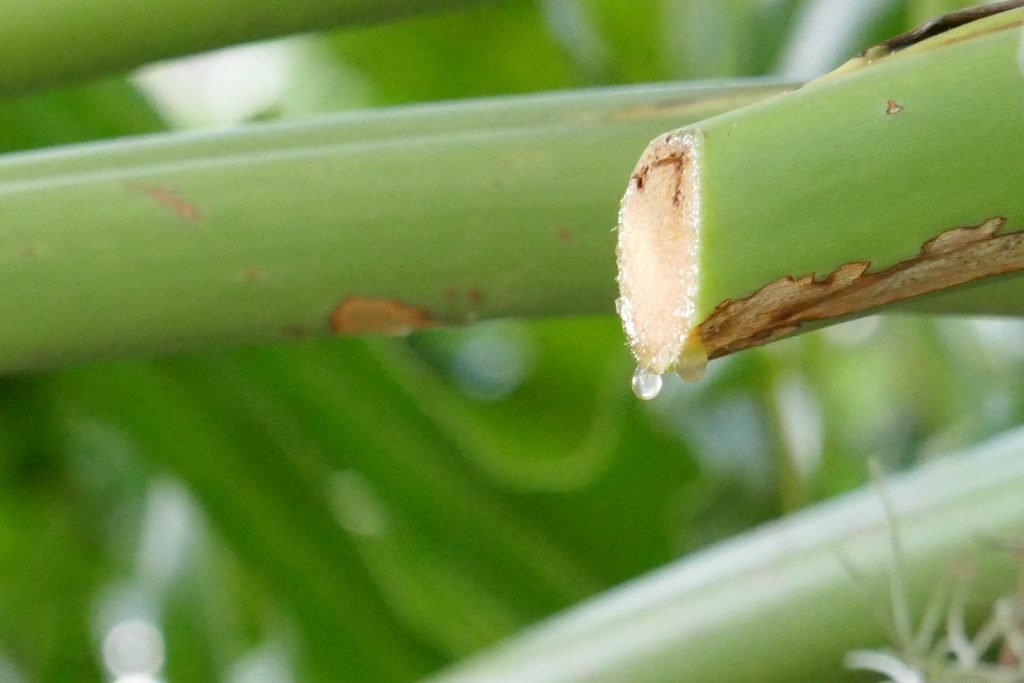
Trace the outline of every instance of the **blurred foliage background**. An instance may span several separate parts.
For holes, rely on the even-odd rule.
[[[699,385],[670,384],[656,402],[640,404],[629,391],[630,363],[616,319],[500,322],[397,339],[342,340],[215,352],[147,361],[125,361],[0,380],[0,681],[409,681],[431,673],[570,605],[727,536],[864,482],[868,456],[902,468],[1018,425],[1023,415],[1021,321],[890,318],[857,321],[715,362]],[[964,3],[927,0],[512,0],[390,25],[284,39],[148,67],[134,73],[0,102],[0,148],[9,151],[178,128],[215,127],[371,106],[628,83],[773,75],[798,80],[823,72],[863,47]]]

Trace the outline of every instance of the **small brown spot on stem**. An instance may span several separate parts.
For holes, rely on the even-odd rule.
[[[890,115],[900,113],[904,107],[891,99],[887,101],[886,109],[886,113]]]
[[[563,242],[571,242],[573,238],[573,234],[571,230],[567,228],[560,228],[556,234],[558,239]]]
[[[186,220],[192,222],[198,221],[201,217],[197,208],[172,192],[159,186],[130,182],[125,185],[130,190],[148,195],[164,206],[174,211],[177,215]]]
[[[262,279],[265,275],[265,271],[263,268],[256,266],[246,268],[241,275],[245,281],[254,281]]]
[[[482,300],[482,295],[479,289],[475,288],[472,288],[467,291],[467,297],[470,302],[475,305],[481,304]]]
[[[870,262],[862,261],[843,264],[823,278],[816,278],[813,273],[799,277],[786,276],[768,284],[746,298],[721,302],[698,327],[699,336],[712,358],[762,344],[797,331],[802,324],[846,316],[986,277],[1024,270],[1024,232],[998,234],[1007,221],[1002,217],[994,217],[976,226],[950,229],[925,242],[917,256],[876,272],[869,272]]]
[[[396,335],[407,334],[413,330],[431,327],[435,324],[423,309],[412,307],[391,299],[352,296],[345,299],[333,312],[330,317],[330,324],[333,331],[338,334],[350,335],[365,334],[385,334]]]

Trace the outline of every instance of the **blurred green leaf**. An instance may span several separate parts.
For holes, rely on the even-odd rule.
[[[124,79],[117,78],[4,100],[0,101],[0,151],[14,151],[163,131],[164,125],[142,96]]]

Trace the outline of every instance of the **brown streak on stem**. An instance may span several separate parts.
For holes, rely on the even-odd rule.
[[[1024,7],[1024,0],[1008,0],[1002,2],[998,2],[946,14],[931,20],[922,25],[894,37],[876,46],[865,51],[862,55],[896,52],[935,36],[984,18],[1013,9]]]
[[[596,120],[612,122],[658,118],[669,118],[698,120],[707,117],[711,111],[722,111],[736,108],[749,102],[746,97],[729,94],[708,93],[694,99],[690,98],[638,105],[610,111],[596,116],[588,114],[578,117],[578,122],[590,124]],[[777,93],[777,87],[766,86],[764,92],[766,96]]]
[[[191,222],[197,222],[201,216],[199,211],[196,207],[170,191],[159,186],[128,182],[125,186],[130,190],[148,195],[164,206],[169,208],[182,218]]]
[[[349,296],[330,315],[330,326],[335,333],[345,335],[374,334],[404,335],[414,330],[431,327],[435,325],[426,312],[420,309],[389,299],[355,296]]]
[[[744,299],[723,301],[698,327],[699,336],[712,359],[769,342],[797,331],[802,324],[843,317],[982,278],[1024,270],[1024,232],[998,234],[1007,221],[1002,217],[993,217],[976,226],[950,229],[925,242],[918,256],[877,272],[869,272],[870,262],[862,261],[843,264],[824,278],[816,278],[813,273],[797,278],[787,276],[768,284]]]
[[[946,46],[972,39],[984,33],[995,30],[1008,30],[1024,25],[1024,19],[1017,18],[1006,21],[995,27],[979,24],[975,27],[969,27],[974,23],[991,16],[1024,7],[1024,0],[1010,0],[972,8],[941,16],[922,25],[879,44],[869,47],[833,71],[803,86],[831,80],[835,77],[871,64],[876,61],[931,39],[936,39],[939,45]],[[957,28],[969,26],[955,35],[944,35]]]

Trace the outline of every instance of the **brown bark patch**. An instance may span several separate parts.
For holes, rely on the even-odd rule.
[[[424,310],[389,299],[352,296],[345,299],[333,312],[330,317],[331,328],[335,333],[344,335],[377,334],[402,335],[417,329],[431,327],[435,324]]]
[[[194,206],[172,192],[159,186],[135,183],[127,183],[126,187],[130,190],[148,195],[164,206],[170,209],[183,219],[192,222],[198,221],[201,217],[199,210]]]
[[[884,53],[891,53],[899,51],[933,37],[987,17],[1000,13],[1024,7],[1024,0],[1006,0],[1002,1],[953,12],[940,16],[865,51],[863,55]]]
[[[1007,221],[1002,217],[994,217],[976,226],[950,229],[925,242],[918,256],[876,272],[869,272],[870,261],[845,263],[821,279],[811,274],[800,277],[787,276],[768,284],[744,299],[723,301],[698,328],[700,337],[712,358],[766,343],[797,331],[802,324],[846,316],[979,279],[1024,270],[1024,232],[998,234]]]
[[[876,45],[867,48],[834,71],[812,82],[824,81],[862,67],[928,40],[936,39],[934,47],[950,45],[972,39],[987,32],[1014,29],[1024,25],[1024,19],[1016,18],[993,27],[978,22],[994,15],[1024,7],[1024,0],[1005,0],[946,14],[933,19],[924,24]],[[949,32],[967,26],[954,35]]]

